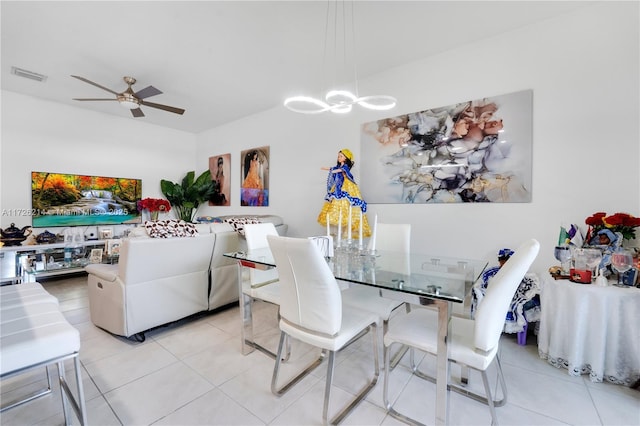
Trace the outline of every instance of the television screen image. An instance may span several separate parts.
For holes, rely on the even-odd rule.
[[[141,222],[141,213],[137,208],[137,203],[141,198],[142,183],[141,179],[64,174],[44,172],[31,172],[32,206],[32,227],[43,227],[80,226],[117,224],[132,224]]]

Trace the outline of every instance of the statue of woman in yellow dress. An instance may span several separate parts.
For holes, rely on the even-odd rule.
[[[341,218],[341,228],[345,234],[349,223],[349,214],[351,214],[351,228],[353,239],[359,238],[360,220],[362,216],[362,237],[371,237],[371,232],[366,215],[367,204],[362,198],[360,191],[350,170],[354,166],[353,153],[347,149],[343,149],[338,153],[336,166],[332,167],[323,167],[322,170],[328,171],[327,184],[327,192],[325,198],[325,202],[318,217],[317,221],[321,224],[326,227],[328,221],[330,226],[337,226]]]

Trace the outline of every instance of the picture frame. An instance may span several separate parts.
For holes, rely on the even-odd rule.
[[[117,239],[108,239],[106,243],[106,252],[108,256],[119,256],[120,252],[120,248],[121,240]]]
[[[103,249],[99,248],[97,249],[92,249],[90,253],[90,257],[89,259],[90,263],[101,263],[102,261],[103,253]]]
[[[360,188],[364,199],[370,204],[492,203],[517,203],[532,202],[532,89],[518,92],[472,100],[383,119],[363,124],[361,130]]]
[[[209,167],[211,178],[216,190],[215,192],[209,200],[209,206],[230,206],[231,193],[230,188],[231,164],[231,154],[229,153],[209,157]]]
[[[113,227],[99,227],[98,229],[98,233],[99,239],[103,240],[107,240],[113,238],[113,236],[114,232]]]
[[[247,149],[241,152],[241,180],[240,184],[241,196],[241,206],[261,206],[259,207],[269,206],[269,176],[270,146],[263,146],[263,147]]]

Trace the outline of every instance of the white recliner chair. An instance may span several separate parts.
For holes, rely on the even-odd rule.
[[[215,234],[206,234],[193,237],[175,238],[127,238],[122,240],[118,265],[92,264],[87,266],[90,313],[91,320],[97,326],[117,335],[134,338],[139,341],[144,341],[144,331],[178,320],[199,312],[208,310],[209,272],[215,240]]]

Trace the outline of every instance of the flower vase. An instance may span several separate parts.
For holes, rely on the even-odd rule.
[[[151,221],[158,221],[159,211],[153,211],[151,212],[150,213]]]

